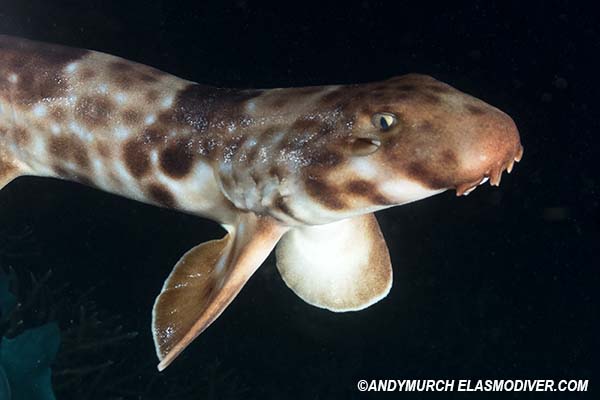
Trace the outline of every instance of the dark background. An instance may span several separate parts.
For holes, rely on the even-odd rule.
[[[394,286],[388,298],[362,312],[335,314],[305,304],[282,283],[271,256],[224,314],[162,375],[154,371],[155,357],[149,329],[151,307],[163,281],[180,255],[196,244],[223,235],[214,222],[152,207],[71,183],[28,177],[19,178],[0,193],[0,229],[8,234],[27,227],[33,240],[22,255],[3,262],[39,274],[51,267],[55,282],[71,282],[73,293],[94,286],[93,298],[107,313],[120,315],[124,328],[141,334],[123,348],[121,369],[133,375],[124,398],[141,399],[171,398],[164,394],[174,387],[194,387],[195,394],[184,398],[321,399],[366,397],[355,389],[358,378],[437,378],[590,379],[591,393],[562,393],[556,398],[585,398],[598,393],[598,259],[599,229],[598,194],[598,84],[600,37],[597,14],[583,2],[517,2],[500,5],[481,0],[467,5],[369,1],[260,6],[250,1],[225,2],[123,1],[108,2],[8,0],[0,4],[0,32],[107,52],[163,69],[184,78],[215,85],[241,87],[277,87],[373,81],[411,72],[427,73],[508,112],[517,122],[525,150],[524,159],[497,189],[485,185],[464,199],[449,192],[420,202],[377,213],[394,262]],[[503,393],[502,398],[541,398],[548,394]],[[431,398],[477,398],[476,394],[435,394]],[[400,396],[380,393],[373,397]]]

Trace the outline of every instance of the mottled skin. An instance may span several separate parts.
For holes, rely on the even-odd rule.
[[[3,184],[22,174],[58,177],[76,181],[128,197],[214,219],[233,232],[242,215],[252,215],[269,224],[251,222],[248,226],[279,226],[274,230],[266,230],[273,239],[272,247],[289,228],[326,224],[427,197],[453,187],[459,195],[470,191],[487,178],[497,185],[502,172],[521,158],[522,149],[513,120],[499,110],[430,77],[413,74],[367,84],[259,90],[222,89],[186,81],[150,67],[101,53],[0,36],[0,172]],[[375,218],[355,225],[371,231],[380,264],[390,263]],[[205,248],[187,259],[195,259],[237,250],[225,240],[218,248]],[[393,125],[382,129],[379,112],[395,116]],[[213,294],[216,283],[202,283],[203,291]],[[260,263],[262,259],[249,255],[247,259]],[[391,274],[385,271],[385,281],[391,281]]]
[[[0,125],[5,149],[32,173],[75,180],[130,197],[211,217],[230,200],[235,207],[272,215],[288,223],[318,224],[407,201],[379,186],[381,180],[369,178],[369,168],[388,180],[405,180],[435,191],[470,183],[475,186],[484,175],[495,174],[513,160],[521,147],[512,120],[499,110],[431,78],[419,75],[408,75],[372,84],[263,90],[219,89],[186,81],[146,66],[101,53],[33,42],[4,36],[0,38]],[[364,137],[380,139],[382,150],[363,158],[367,167],[352,165]],[[370,122],[373,112],[394,112],[400,123],[389,132],[381,132]],[[217,219],[227,223],[227,215]]]

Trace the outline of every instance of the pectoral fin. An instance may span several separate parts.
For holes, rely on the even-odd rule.
[[[276,248],[277,266],[286,284],[300,297],[309,304],[339,312],[359,310],[368,307],[386,296],[392,285],[392,271],[388,249],[373,213],[324,225],[294,228],[283,236]]]
[[[249,213],[241,216],[239,222],[224,238],[200,244],[186,253],[174,267],[154,305],[152,331],[156,349],[160,362],[158,369],[162,371],[202,332],[217,318],[230,303],[250,277],[269,254],[281,236],[287,230],[268,217],[259,217]]]

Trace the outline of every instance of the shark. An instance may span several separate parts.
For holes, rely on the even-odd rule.
[[[306,303],[336,312],[359,311],[386,297],[392,285],[392,268],[389,250],[373,212],[416,201],[451,189],[464,196],[486,181],[498,186],[504,171],[511,172],[515,161],[519,162],[524,151],[514,121],[502,111],[427,75],[410,74],[372,83],[264,89],[239,89],[215,87],[179,78],[152,67],[96,51],[80,49],[0,35],[0,188],[19,176],[28,175],[66,179],[130,198],[217,221],[226,231],[222,238],[199,244],[185,253],[173,268],[156,299],[152,314],[152,332],[161,372],[222,313],[275,248],[276,266],[286,285]]]

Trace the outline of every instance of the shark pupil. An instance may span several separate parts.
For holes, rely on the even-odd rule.
[[[383,129],[388,129],[389,127],[389,125],[385,117],[383,115],[380,119],[380,124]]]

